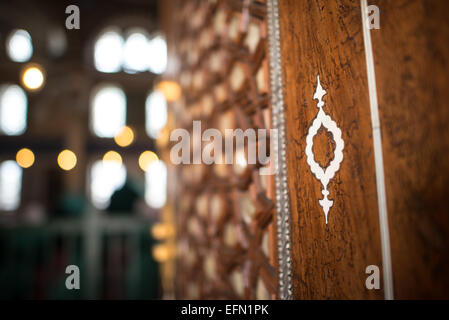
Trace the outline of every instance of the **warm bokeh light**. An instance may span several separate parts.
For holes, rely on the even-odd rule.
[[[153,152],[151,151],[145,151],[139,156],[139,160],[138,160],[140,168],[144,171],[146,171],[147,170],[149,165],[153,162],[159,160],[158,156]]]
[[[118,152],[114,151],[111,150],[106,153],[105,154],[103,157],[103,162],[113,162],[121,164],[122,162],[122,158]]]
[[[125,147],[130,145],[134,140],[134,133],[132,129],[128,126],[125,126],[119,131],[117,135],[115,135],[114,140],[118,146]]]
[[[156,90],[160,91],[164,95],[166,100],[170,102],[178,100],[180,98],[182,91],[180,86],[177,82],[173,81],[166,80],[158,83],[156,87]]]
[[[151,228],[151,232],[154,238],[158,240],[163,240],[173,236],[174,234],[174,229],[172,225],[165,223],[157,223]]]
[[[42,70],[39,66],[33,66],[26,68],[23,74],[22,79],[23,84],[27,89],[34,90],[41,88],[44,82],[44,74]]]
[[[59,165],[61,169],[68,171],[72,169],[76,166],[77,160],[75,153],[70,150],[66,149],[59,153],[57,160],[58,164]]]
[[[154,259],[160,263],[165,262],[174,257],[175,253],[175,248],[166,244],[159,244],[154,246],[152,251]]]
[[[17,164],[23,168],[27,168],[31,167],[34,163],[35,159],[34,153],[29,149],[27,148],[23,148],[18,151],[16,155],[16,160]]]

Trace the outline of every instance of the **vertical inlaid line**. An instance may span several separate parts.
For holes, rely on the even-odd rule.
[[[278,130],[277,139],[274,140],[275,168],[277,172],[275,178],[276,204],[277,251],[278,255],[278,277],[279,299],[293,299],[292,284],[292,264],[290,249],[291,245],[290,224],[290,211],[287,179],[285,123],[283,94],[280,35],[278,0],[267,0],[267,18],[270,66],[270,78],[272,125],[273,128]]]
[[[367,0],[361,0],[361,8],[363,35],[366,61],[368,83],[370,106],[373,135],[373,143],[375,162],[377,191],[378,199],[379,218],[381,241],[383,272],[384,294],[386,300],[393,300],[393,281],[388,221],[385,182],[383,160],[381,134],[378,108],[377,93],[375,75],[373,53],[369,27],[368,23]]]

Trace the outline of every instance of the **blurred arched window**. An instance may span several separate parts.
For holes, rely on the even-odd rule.
[[[11,32],[7,39],[6,44],[7,53],[9,57],[12,61],[19,62],[25,62],[29,60],[32,56],[33,52],[33,48],[31,36],[26,30],[19,29]]]
[[[103,85],[96,89],[91,100],[91,127],[93,131],[98,137],[113,138],[126,123],[126,97],[122,89],[116,86],[110,85]]]
[[[148,59],[149,63],[149,70],[153,73],[157,74],[161,74],[166,71],[167,63],[167,46],[164,37],[158,35],[151,39],[149,45],[149,55]]]
[[[112,194],[117,190],[124,186],[126,179],[126,167],[121,162],[97,160],[91,167],[90,184],[91,199],[94,206],[99,209],[106,209],[109,205]]]
[[[5,85],[0,87],[0,131],[7,135],[19,135],[25,132],[27,124],[27,97],[23,89],[17,85]]]
[[[94,52],[94,59],[95,67],[98,71],[107,73],[111,73],[120,71],[122,66],[124,41],[122,37],[116,30],[112,29],[102,33],[98,38],[95,43]]]
[[[163,161],[157,160],[149,164],[145,173],[145,200],[150,207],[155,208],[160,208],[164,206],[166,201],[167,187],[167,169]]]
[[[100,34],[95,43],[94,48],[94,61],[95,67],[98,71],[108,73],[118,72],[122,70],[129,73],[133,73],[149,71],[156,74],[161,74],[166,70],[167,64],[167,46],[164,36],[158,35],[150,38],[146,31],[140,28],[131,28],[126,33],[126,38],[122,35],[122,31],[116,28],[110,28]]]
[[[0,163],[0,210],[5,211],[11,211],[15,210],[19,207],[20,203],[22,182],[22,168],[15,162],[17,161],[10,160]]]
[[[146,100],[146,130],[148,135],[152,138],[158,138],[160,132],[162,128],[166,125],[167,119],[167,103],[165,97],[161,92],[156,90],[149,94]]]
[[[147,71],[150,65],[150,42],[147,35],[143,30],[135,29],[135,30],[130,32],[130,33],[126,39],[124,49],[124,56],[123,67],[125,71],[131,73]]]

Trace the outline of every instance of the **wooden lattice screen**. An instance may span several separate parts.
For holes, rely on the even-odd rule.
[[[274,223],[275,218],[273,176],[259,175],[259,165],[247,164],[245,151],[236,150],[234,165],[212,164],[168,165],[170,181],[176,181],[169,189],[169,197],[173,206],[177,230],[178,252],[176,266],[176,298],[210,299],[221,298],[231,299],[246,298],[268,299],[277,297],[275,232]],[[179,65],[175,78],[182,88],[183,95],[179,101],[170,105],[169,117],[170,129],[185,128],[192,134],[193,120],[201,120],[201,129],[216,128],[224,134],[225,129],[270,128],[271,121],[269,91],[269,80],[266,14],[266,4],[262,1],[178,1],[174,15],[174,31],[175,54]],[[173,142],[165,148],[166,154]]]

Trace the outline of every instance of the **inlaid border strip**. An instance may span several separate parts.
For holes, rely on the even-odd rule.
[[[275,178],[276,210],[277,245],[278,259],[278,287],[279,291],[278,296],[279,299],[292,299],[292,287],[291,258],[290,211],[287,179],[285,129],[285,123],[283,93],[280,41],[280,34],[278,0],[267,0],[267,13],[268,37],[270,64],[270,80],[271,94],[272,116],[272,127],[278,131],[278,138],[273,142],[274,149],[276,174]]]
[[[393,281],[388,221],[386,195],[383,159],[381,135],[376,85],[374,63],[372,45],[369,26],[367,20],[368,15],[367,8],[367,0],[361,0],[361,11],[363,35],[366,61],[368,83],[370,106],[373,136],[373,143],[375,162],[377,191],[378,199],[379,218],[381,241],[383,271],[384,293],[385,300],[393,300]]]

